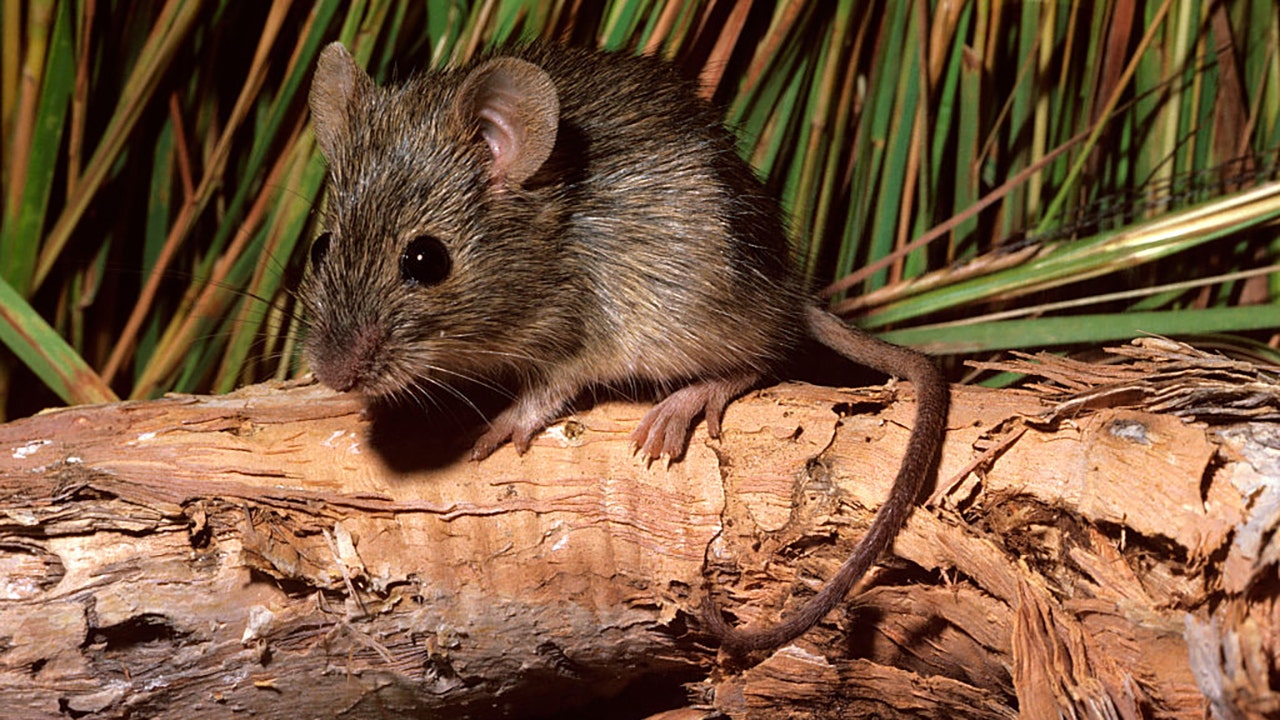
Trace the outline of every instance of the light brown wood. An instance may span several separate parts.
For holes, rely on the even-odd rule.
[[[523,458],[506,447],[479,464],[464,460],[446,421],[436,430],[363,415],[356,400],[305,385],[249,388],[223,397],[186,397],[61,410],[0,426],[0,688],[10,717],[225,717],[244,710],[262,717],[534,717],[612,694],[644,676],[688,684],[688,706],[673,716],[790,717],[1040,717],[1057,712],[1122,717],[1205,717],[1209,703],[1201,688],[1217,688],[1221,701],[1261,716],[1275,699],[1264,672],[1275,669],[1275,518],[1252,508],[1280,479],[1265,453],[1274,425],[1205,426],[1134,410],[1104,409],[1047,427],[1033,422],[1046,406],[1031,393],[958,388],[934,495],[910,519],[891,556],[819,628],[753,665],[730,665],[696,631],[705,582],[739,622],[773,622],[832,574],[887,493],[914,411],[909,384],[855,391],[792,384],[756,392],[731,406],[719,442],[698,430],[682,463],[649,466],[632,456],[626,436],[646,407],[609,402],[552,427]]]

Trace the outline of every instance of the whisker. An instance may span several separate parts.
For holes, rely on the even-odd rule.
[[[514,400],[516,396],[510,389],[498,383],[483,376],[470,374],[460,371],[450,369],[432,364],[426,366],[430,372],[442,375],[451,376],[476,385],[499,394],[507,399]],[[438,383],[439,380],[424,376],[422,379]]]

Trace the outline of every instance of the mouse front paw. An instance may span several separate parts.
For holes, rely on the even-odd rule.
[[[564,402],[558,394],[544,393],[528,393],[519,397],[516,402],[493,419],[489,428],[474,444],[471,456],[473,460],[483,460],[509,441],[521,456],[529,449],[534,437],[556,419]]]
[[[488,431],[477,440],[472,449],[471,458],[477,461],[485,459],[500,447],[509,441],[514,447],[519,455],[523,455],[529,448],[534,437],[544,428],[540,425],[525,427],[520,427],[504,422],[500,418],[493,423]]]

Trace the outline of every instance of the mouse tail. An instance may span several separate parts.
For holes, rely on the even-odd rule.
[[[799,637],[829,613],[889,547],[914,507],[924,482],[939,455],[949,404],[949,390],[946,380],[931,360],[918,352],[882,341],[817,307],[809,307],[805,316],[807,330],[817,340],[850,360],[887,374],[904,377],[912,383],[917,394],[917,412],[902,462],[889,496],[876,515],[868,531],[833,577],[795,613],[771,627],[749,630],[731,627],[709,597],[703,605],[703,620],[711,632],[720,638],[722,648],[735,655],[777,647]]]

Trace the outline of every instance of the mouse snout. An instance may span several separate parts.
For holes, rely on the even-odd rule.
[[[385,334],[376,328],[365,328],[352,333],[345,339],[331,338],[326,342],[321,342],[312,355],[312,368],[317,378],[325,385],[340,392],[356,391],[365,392],[375,385],[382,375],[381,368],[384,363]]]

